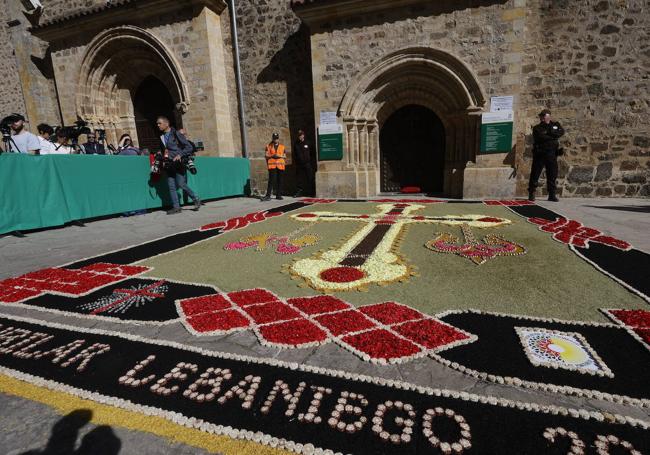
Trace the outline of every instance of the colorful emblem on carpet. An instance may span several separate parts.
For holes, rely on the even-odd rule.
[[[267,359],[259,359],[187,347],[171,342],[12,317],[0,317],[0,373],[53,391],[168,420],[180,426],[237,439],[248,440],[302,454],[344,453],[367,454],[468,453],[512,454],[566,452],[567,442],[574,447],[596,446],[603,450],[618,446],[632,453],[648,446],[648,424],[640,420],[615,414],[540,405],[455,391],[416,386],[407,382],[379,380],[371,377]]]
[[[443,253],[455,254],[471,260],[475,264],[480,265],[485,263],[489,260],[501,256],[517,256],[526,254],[526,249],[522,246],[494,234],[490,234],[485,236],[482,243],[477,240],[471,228],[468,224],[462,224],[461,228],[465,239],[465,243],[460,243],[457,237],[448,233],[438,233],[437,238],[426,243],[425,246],[429,249],[436,252]]]
[[[239,251],[254,248],[257,252],[265,251],[273,244],[275,252],[279,254],[295,254],[301,252],[304,248],[315,245],[319,242],[320,238],[318,235],[310,234],[293,233],[283,236],[271,233],[262,233],[241,238],[239,242],[232,242],[225,245],[224,249],[230,251]]]
[[[561,368],[588,374],[613,377],[613,374],[587,342],[579,333],[572,333],[535,328],[515,327],[516,331],[526,354],[533,365],[554,368]]]
[[[602,235],[602,232],[596,229],[584,226],[577,221],[559,217],[553,221],[540,218],[531,218],[527,221],[540,226],[541,231],[552,233],[554,239],[560,242],[583,248],[589,248],[590,243],[599,243],[614,247],[626,251],[633,248],[628,242],[609,236]]]
[[[638,367],[650,363],[650,351],[622,327],[606,323],[575,322],[487,313],[476,311],[457,311],[437,316],[443,321],[478,337],[476,341],[461,348],[432,354],[434,358],[451,367],[471,376],[488,381],[580,396],[585,396],[636,405],[650,408],[650,369]],[[486,352],[498,352],[498,361],[486,356]]]
[[[356,308],[343,300],[330,296],[322,296],[288,299],[284,301],[266,289],[252,289],[225,294],[218,294],[177,301],[178,310],[187,329],[198,335],[222,335],[243,330],[253,330],[263,345],[284,348],[302,348],[334,342],[365,360],[375,363],[400,363],[474,341],[476,337],[399,303],[389,302]]]
[[[330,212],[314,212],[291,215],[294,220],[306,222],[351,222],[362,223],[363,227],[356,232],[339,248],[332,249],[313,259],[303,259],[295,262],[290,268],[291,273],[306,280],[309,285],[315,289],[323,291],[347,291],[366,287],[371,284],[384,284],[406,279],[414,273],[411,267],[397,255],[395,245],[406,227],[412,223],[454,225],[465,225],[479,227],[494,227],[512,223],[507,219],[474,215],[450,215],[437,217],[417,215],[414,213],[426,207],[422,205],[403,203],[381,204],[377,206],[379,213],[373,215]]]

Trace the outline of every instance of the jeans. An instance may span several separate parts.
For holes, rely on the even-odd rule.
[[[186,173],[185,171],[171,170],[167,170],[167,180],[170,192],[170,195],[174,208],[180,208],[179,200],[177,192],[177,187],[183,190],[190,196],[192,200],[196,202],[198,198],[195,194],[189,187],[187,184]]]
[[[538,182],[543,169],[546,168],[546,176],[548,192],[549,195],[556,195],[556,181],[558,174],[558,168],[557,157],[555,151],[545,151],[538,153],[534,153],[529,183],[529,192],[534,193],[538,185]]]

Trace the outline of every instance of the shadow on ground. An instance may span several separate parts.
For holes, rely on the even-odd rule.
[[[585,207],[588,207],[598,209],[604,209],[609,210],[622,211],[640,213],[650,213],[650,205],[638,206],[603,206],[589,205]]]
[[[110,426],[98,426],[83,436],[79,447],[75,448],[80,431],[91,421],[92,411],[85,409],[80,409],[72,412],[63,417],[54,425],[46,447],[41,450],[30,450],[20,455],[61,455],[65,454],[74,455],[117,455],[120,451],[122,443]]]

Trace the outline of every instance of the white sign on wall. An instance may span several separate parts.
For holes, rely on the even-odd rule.
[[[491,98],[491,103],[490,110],[491,112],[508,111],[513,111],[514,101],[514,96],[496,96]]]
[[[326,125],[337,124],[337,112],[335,111],[321,111],[320,114],[320,125]]]

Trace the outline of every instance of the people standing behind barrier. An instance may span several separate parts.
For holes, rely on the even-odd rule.
[[[37,126],[39,143],[40,143],[40,149],[39,154],[42,155],[54,154],[55,150],[55,146],[51,140],[54,134],[54,130],[49,124],[42,123]]]
[[[261,201],[269,201],[271,198],[273,188],[277,199],[278,200],[282,200],[281,190],[282,174],[284,173],[286,161],[286,150],[284,145],[280,143],[280,137],[278,133],[273,133],[272,138],[272,142],[267,145],[265,154],[267,162],[267,166],[269,174],[266,196]]]
[[[181,211],[177,190],[178,187],[185,191],[194,202],[194,210],[199,211],[201,202],[197,195],[187,186],[186,165],[187,159],[193,154],[193,148],[186,138],[171,126],[168,117],[160,116],[157,120],[157,125],[161,133],[160,139],[161,145],[161,151],[163,158],[163,167],[167,175],[167,179],[173,208],[166,213],[170,215],[182,212]]]
[[[54,151],[51,152],[51,154],[71,154],[75,153],[74,148],[69,145],[69,139],[63,129],[59,128],[56,132],[56,141],[54,144]]]
[[[12,133],[11,140],[12,151],[14,152],[26,154],[37,154],[40,149],[40,142],[37,136],[31,133],[25,129],[25,118],[20,114],[12,114],[10,120],[12,120],[10,124],[11,132]]]
[[[98,142],[96,136],[96,132],[91,133],[87,134],[87,142],[82,145],[84,150],[85,154],[90,154],[105,155],[106,153],[104,145]]]
[[[558,139],[563,136],[565,132],[559,122],[553,122],[551,116],[551,110],[545,109],[539,113],[540,123],[533,127],[533,137],[534,141],[533,154],[533,160],[529,183],[529,200],[534,201],[536,190],[541,173],[544,168],[546,169],[546,176],[549,201],[558,202],[556,187],[556,181],[558,174],[558,166],[557,157],[563,154],[563,149],[560,148]]]
[[[118,145],[118,155],[123,156],[136,156],[140,154],[139,149],[135,147],[131,138],[129,134],[123,134],[120,139]]]
[[[292,152],[292,155],[295,166],[297,186],[297,191],[294,197],[307,196],[313,196],[314,184],[314,174],[312,166],[311,147],[307,141],[303,130],[298,130],[298,138],[294,145]]]

